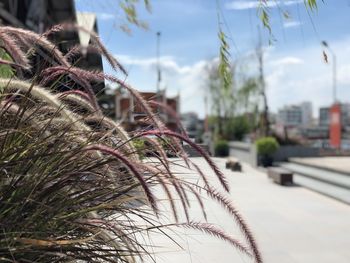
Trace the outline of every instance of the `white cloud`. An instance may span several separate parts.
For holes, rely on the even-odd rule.
[[[96,14],[98,18],[98,19],[105,20],[111,20],[115,19],[115,15],[110,13],[96,13]]]
[[[199,116],[204,117],[204,102],[206,74],[206,70],[209,64],[213,63],[216,59],[208,60],[200,60],[190,65],[180,65],[177,60],[177,59],[171,56],[163,56],[159,59],[162,75],[162,79],[161,88],[167,88],[167,93],[169,96],[173,96],[179,93],[181,100],[181,111],[184,112],[192,111],[197,112]],[[141,86],[151,87],[155,87],[157,61],[156,57],[141,58],[128,56],[129,55],[116,55],[116,58],[123,64],[129,67],[131,71],[129,75],[129,81],[137,85],[135,86],[141,88]],[[143,80],[138,82],[133,79],[136,75]],[[140,77],[141,73],[144,77]]]
[[[235,0],[228,3],[225,5],[226,9],[233,10],[242,10],[253,9],[257,8],[261,5],[263,1],[257,0],[246,1],[240,0]],[[267,1],[266,3],[262,4],[267,7],[272,8],[280,6],[288,6],[296,4],[301,3],[304,1],[302,0],[295,0],[281,1],[275,0],[277,1]]]
[[[302,64],[305,62],[300,58],[291,56],[287,56],[282,58],[274,60],[273,60],[269,63],[274,66],[282,66],[295,65]]]
[[[311,101],[314,107],[314,116],[318,117],[318,111],[320,107],[330,105],[332,101],[332,61],[327,64],[324,63],[322,57],[322,50],[320,46],[316,44],[293,52],[293,56],[289,56],[281,58],[276,58],[276,54],[272,53],[270,56],[270,62],[266,60],[266,75],[267,91],[270,108],[275,112],[284,105],[289,104],[295,104],[304,101]],[[342,55],[338,56],[337,65],[338,71],[337,78],[337,97],[342,102],[350,102],[350,67],[348,62],[350,59],[350,38],[341,40],[337,42],[331,43],[333,50],[338,54]]]
[[[304,101],[311,101],[314,108],[314,115],[317,116],[319,107],[329,105],[332,101],[332,61],[330,56],[329,64],[324,64],[322,56],[322,48],[317,42],[313,46],[303,47],[296,50],[291,50],[281,53],[276,49],[272,47],[265,49],[265,75],[268,99],[270,109],[275,112],[280,108],[287,104],[295,104]],[[214,59],[208,61],[202,60],[189,64],[182,64],[180,59],[172,56],[162,56],[160,59],[162,70],[162,88],[167,87],[167,93],[170,95],[175,95],[180,91],[181,101],[181,108],[182,112],[191,111],[196,111],[202,118],[204,115],[204,97],[206,89],[206,67],[217,61]],[[156,67],[157,59],[153,57],[140,58],[123,55],[117,55],[120,62],[130,69],[129,82],[142,90],[155,90],[156,82]],[[350,101],[350,37],[330,44],[336,54],[338,54],[337,66],[338,72],[337,77],[338,97],[343,102]],[[249,68],[245,71],[251,74],[257,73],[258,66],[253,51],[249,61]]]
[[[299,21],[287,21],[283,23],[284,28],[293,28],[301,26],[303,24]]]
[[[176,61],[174,57],[170,56],[163,56],[159,58],[159,63],[162,70],[163,71],[171,73],[184,74],[190,73],[192,69],[190,66],[180,66]],[[157,58],[155,57],[145,58],[141,58],[133,57],[125,55],[117,55],[116,57],[123,63],[128,65],[139,66],[149,69],[152,68],[156,68],[157,64]]]
[[[349,86],[350,84],[350,65],[341,65],[339,68],[337,76],[337,81],[338,81],[340,85],[345,85]],[[350,98],[349,99],[350,101]]]

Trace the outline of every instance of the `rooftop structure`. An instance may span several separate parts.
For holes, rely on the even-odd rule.
[[[119,90],[117,90],[115,96],[116,113],[115,115],[117,120],[120,120],[125,129],[128,130],[147,129],[151,128],[149,123],[146,122],[146,120],[149,116],[147,114],[135,98],[126,93],[123,93]],[[165,105],[168,111],[161,107],[151,106],[152,112],[157,112],[159,117],[163,120],[165,124],[170,130],[177,131],[178,127],[177,120],[169,111],[171,111],[179,116],[180,108],[180,103],[179,96],[173,97],[167,97],[164,89],[158,93],[154,92],[141,92],[140,94],[144,100],[148,101],[155,101]]]
[[[281,109],[278,112],[277,119],[277,123],[288,127],[292,126],[307,126],[311,124],[312,120],[312,106],[311,102],[303,102],[303,103],[296,105],[291,105],[285,106]]]
[[[343,127],[344,128],[348,126],[350,126],[350,103],[342,103],[340,104],[341,112],[341,123]],[[322,126],[329,126],[330,124],[330,107],[323,107],[319,109],[319,125]]]
[[[201,139],[200,137],[202,133],[203,133],[205,128],[204,125],[204,120],[200,120],[197,113],[193,112],[189,112],[187,113],[181,114],[181,122],[189,137],[193,139],[199,140]]]
[[[80,13],[75,11],[74,0],[25,0],[0,0],[0,24],[23,28],[41,34],[53,26],[58,24],[67,23],[74,23],[92,32],[98,32],[96,15],[92,13]],[[91,40],[90,35],[84,32],[65,31],[63,32],[57,32],[49,36],[50,40],[57,45],[58,49],[66,54],[73,46],[77,45],[88,46]],[[85,69],[103,71],[103,66],[102,59],[100,54],[88,52],[72,63],[76,66]],[[53,60],[44,52],[38,49],[37,54],[33,59],[33,75],[41,72],[43,68],[48,66],[40,62],[43,58],[54,65],[57,63]],[[92,85],[95,92],[103,95],[105,86],[103,82],[99,82]]]

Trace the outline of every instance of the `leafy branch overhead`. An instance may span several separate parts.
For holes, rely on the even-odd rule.
[[[220,44],[219,55],[218,75],[220,82],[217,93],[225,97],[225,98],[221,105],[217,105],[215,106],[218,117],[221,115],[221,110],[228,106],[227,104],[229,100],[230,106],[237,101],[233,95],[233,84],[232,67],[231,63],[232,61],[229,48],[228,39],[223,29],[222,24],[220,21],[222,14],[220,11],[220,7],[219,2],[217,2],[218,16],[219,23],[218,32],[218,36]],[[283,10],[283,1],[269,0],[258,0],[259,4],[257,8],[257,14],[262,24],[269,32],[272,37],[272,30],[270,22],[270,17],[269,13],[271,4],[277,5],[279,11],[277,11],[282,13],[284,18],[289,19],[290,16],[287,10]],[[306,9],[313,11],[317,9],[317,0],[304,0],[304,4]],[[257,89],[256,85],[248,85],[249,89],[241,90],[239,97],[245,96],[247,98],[252,94],[252,90]],[[211,88],[211,93],[213,96],[213,88]],[[212,99],[217,101],[219,99]],[[221,128],[218,130],[222,130]]]
[[[272,30],[270,22],[269,9],[269,3],[273,3],[277,5],[280,13],[281,11],[283,14],[284,18],[290,18],[288,11],[284,10],[283,9],[283,0],[281,5],[279,1],[273,0],[259,0],[259,4],[257,10],[258,11],[258,15],[264,27],[268,30],[271,35],[272,31]],[[308,8],[312,11],[318,10],[317,9],[317,0],[304,0],[304,4],[306,9],[308,9]],[[324,2],[324,0],[321,1]]]
[[[222,81],[222,86],[225,93],[224,95],[229,95],[230,87],[231,89],[232,79],[231,68],[230,59],[230,55],[228,42],[227,42],[225,33],[223,32],[221,28],[220,27],[218,37],[219,35],[220,44],[219,61],[219,65],[218,69],[219,75]]]
[[[146,29],[148,28],[148,25],[146,21],[140,20],[137,11],[137,5],[141,4],[140,3],[140,0],[120,0],[119,3],[120,8],[121,8],[125,15],[126,19],[128,23],[121,26],[121,29],[128,33],[131,31],[128,24],[132,24],[138,27]],[[151,4],[149,0],[145,0],[141,1],[143,5],[148,12],[152,12]]]

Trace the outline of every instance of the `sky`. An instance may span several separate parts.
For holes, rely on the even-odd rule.
[[[152,10],[150,14],[141,4],[138,9],[138,17],[148,23],[148,30],[131,26],[131,35],[122,31],[121,26],[125,23],[125,19],[119,7],[119,0],[76,0],[76,11],[93,12],[97,14],[99,33],[102,41],[110,51],[126,68],[128,72],[127,82],[142,91],[155,91],[157,79],[156,66],[157,60],[156,51],[157,41],[156,32],[161,32],[160,45],[160,62],[162,73],[161,87],[166,89],[168,96],[180,95],[182,112],[195,111],[202,118],[205,114],[204,98],[206,93],[206,67],[214,62],[219,53],[218,26],[218,14],[219,12],[223,29],[227,35],[230,47],[231,60],[241,67],[241,73],[249,75],[257,71],[257,63],[254,54],[259,41],[259,31],[264,49],[265,75],[269,108],[274,112],[285,105],[295,104],[305,101],[312,101],[314,117],[318,116],[318,108],[332,104],[332,77],[333,55],[327,49],[329,63],[324,63],[321,41],[325,40],[336,56],[337,78],[337,99],[342,102],[350,102],[350,0],[319,0],[317,11],[310,11],[305,8],[303,0],[268,0],[270,20],[272,35],[263,27],[257,15],[257,0],[151,0]],[[288,12],[290,18],[284,18],[281,10]],[[111,72],[110,68],[105,64],[105,71]]]

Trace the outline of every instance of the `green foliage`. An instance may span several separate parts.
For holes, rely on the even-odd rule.
[[[227,78],[223,78],[224,74],[220,76],[219,68],[217,64],[213,64],[207,68],[208,78],[208,90],[209,96],[212,116],[210,120],[211,126],[214,126],[215,131],[219,136],[223,135],[224,126],[227,119],[233,116],[234,111],[235,107],[235,99],[234,97],[232,81],[226,82]],[[233,72],[232,68],[230,68],[230,73],[224,73],[232,76]],[[229,83],[229,86],[225,86]]]
[[[9,78],[13,76],[14,74],[14,70],[10,67],[12,66],[6,65],[0,65],[0,77],[3,78]],[[12,61],[11,56],[10,56],[2,49],[0,49],[0,59],[11,61]]]
[[[246,116],[238,116],[232,118],[226,122],[224,130],[225,138],[229,139],[230,140],[237,140],[241,141],[247,133],[249,133],[251,129],[250,125]]]
[[[311,8],[309,9],[313,10],[317,9],[317,0],[304,0],[304,2],[305,6]]]
[[[245,112],[249,112],[253,110],[257,105],[261,94],[261,85],[259,85],[259,81],[258,78],[254,77],[250,77],[243,82],[242,86],[238,89],[237,94],[237,101],[242,108],[244,108]]]
[[[228,156],[229,154],[229,146],[228,141],[224,140],[218,140],[215,144],[214,150],[215,152],[215,156],[222,157]]]
[[[223,131],[223,121],[232,115],[235,101],[234,102],[233,89],[233,68],[231,64],[230,46],[229,46],[226,35],[222,27],[220,19],[220,14],[218,11],[218,15],[219,31],[218,36],[220,44],[219,57],[219,64],[214,66],[208,70],[209,80],[209,89],[211,101],[211,104],[214,110],[215,114],[218,118],[218,131],[221,135]],[[217,8],[219,8],[218,3],[217,4]]]
[[[210,102],[212,108],[212,112],[215,117],[216,124],[215,125],[216,131],[221,137],[223,134],[224,124],[227,119],[233,116],[234,111],[235,107],[234,86],[233,75],[234,77],[234,71],[232,66],[230,57],[229,46],[226,35],[219,24],[219,32],[218,36],[220,43],[219,60],[219,64],[214,64],[207,68],[208,74],[208,87]]]
[[[230,63],[230,55],[228,42],[227,42],[225,33],[223,32],[221,28],[220,27],[218,36],[220,41],[220,47],[219,58],[220,60],[218,70],[222,88],[225,94],[223,94],[228,96],[231,94],[229,94],[232,82],[232,75]]]
[[[220,83],[218,74],[215,74],[215,70],[213,68],[209,73],[209,90],[212,108],[212,114],[209,118],[209,124],[213,129],[218,137],[233,140],[231,139],[241,140],[245,134],[249,132],[252,128],[256,127],[258,122],[256,117],[258,114],[257,109],[261,94],[261,85],[258,85],[258,79],[253,77],[247,79],[240,82],[240,84],[231,85],[231,97],[225,96],[220,88]],[[251,123],[248,122],[247,117],[242,117],[242,109],[244,113],[250,113],[249,120]],[[234,75],[234,71],[231,69],[231,75]]]
[[[259,0],[258,13],[260,19],[264,27],[268,30],[271,35],[272,31],[270,23],[270,18],[268,13],[269,9],[267,3],[275,0]],[[306,9],[308,8],[313,11],[318,9],[317,8],[317,0],[304,0],[304,4]],[[289,19],[290,17],[290,13],[289,15],[288,11],[282,9],[280,5],[277,3],[279,7],[279,12],[281,12],[282,13],[284,18]],[[324,0],[321,1],[324,3]]]
[[[264,27],[267,28],[270,33],[271,33],[270,19],[268,13],[267,9],[265,8],[261,8],[260,13],[260,19]]]
[[[259,139],[255,142],[257,149],[257,151],[259,155],[271,155],[278,150],[279,146],[279,145],[277,141],[274,137],[264,137]]]
[[[144,21],[140,20],[137,11],[137,5],[141,4],[140,3],[140,0],[120,0],[119,3],[120,8],[122,9],[125,15],[127,22],[138,27],[146,29],[148,28],[148,24]],[[151,5],[149,0],[142,0],[144,7],[149,11],[147,12],[151,12]],[[128,33],[132,32],[128,24],[123,24],[121,27],[122,30]]]
[[[132,143],[134,146],[138,155],[139,155],[139,158],[143,159],[145,156],[145,151],[146,149],[145,142],[144,140],[140,138],[135,138],[137,139],[132,140]]]

